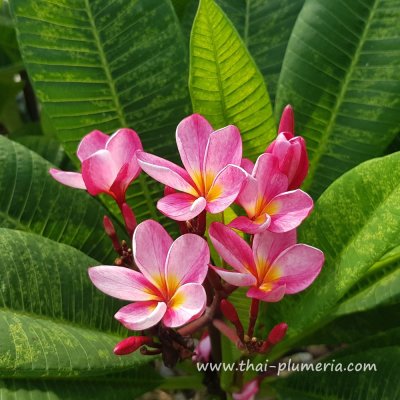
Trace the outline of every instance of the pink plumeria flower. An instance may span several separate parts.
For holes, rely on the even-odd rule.
[[[239,216],[228,225],[234,228],[250,234],[260,233],[268,229],[273,232],[285,232],[293,229],[299,226],[304,219],[309,215],[313,207],[313,200],[308,194],[299,189],[291,191],[287,191],[288,187],[288,177],[280,171],[278,159],[274,156],[270,154],[262,154],[257,160],[256,164],[247,179],[236,201],[246,212],[247,216]],[[247,160],[247,166],[242,162],[246,169],[249,167]]]
[[[296,231],[292,231],[284,233],[273,233],[268,231],[254,236],[252,249],[246,241],[228,227],[215,221],[210,227],[209,234],[214,247],[220,255],[234,270],[228,270],[212,266],[215,271],[227,282],[235,286],[250,286],[246,296],[268,302],[280,301],[285,294],[293,294],[304,290],[313,282],[320,272],[324,261],[324,255],[319,249],[303,244],[296,244]]]
[[[125,202],[125,194],[128,187],[133,180],[137,178],[141,170],[138,164],[136,156],[136,152],[143,149],[141,142],[136,132],[130,129],[124,128],[109,136],[97,130],[94,131],[85,136],[80,143],[77,151],[77,155],[82,165],[82,173],[70,172],[66,172],[55,169],[50,169],[50,174],[59,182],[70,187],[87,190],[92,195],[97,195],[101,193],[105,193],[111,196],[117,201],[120,206]]]
[[[232,396],[234,400],[254,400],[256,395],[259,391],[259,380],[260,379],[256,378],[247,382],[243,387],[241,391],[242,392],[234,393],[233,392]]]
[[[291,190],[299,188],[303,182],[308,172],[309,164],[304,137],[298,136],[294,137],[294,122],[293,111],[290,105],[288,105],[283,112],[277,137],[267,148],[265,152],[275,155],[279,161],[279,168],[288,178],[288,189]]]
[[[150,328],[161,321],[166,327],[178,327],[200,316],[204,311],[206,304],[206,294],[202,285],[207,273],[210,256],[208,245],[204,239],[197,235],[191,234],[184,234],[174,241],[160,224],[152,220],[147,220],[138,225],[133,236],[133,255],[140,272],[123,267],[111,266],[97,266],[89,269],[89,276],[95,286],[103,292],[115,298],[135,302],[121,308],[114,317],[130,330],[142,330]]]
[[[139,164],[146,173],[156,180],[180,192],[169,194],[157,202],[157,207],[161,212],[169,217],[178,221],[184,221],[191,220],[205,210],[213,214],[221,212],[231,205],[236,198],[246,177],[246,172],[240,167],[242,152],[242,143],[240,133],[236,127],[231,125],[215,131],[205,118],[196,113],[184,119],[178,126],[176,133],[176,140],[181,159],[185,169],[159,157],[143,152],[138,153]]]
[[[192,361],[194,362],[207,363],[210,361],[211,353],[211,339],[208,333],[209,332],[205,332],[199,342],[194,351],[194,355],[192,357]]]

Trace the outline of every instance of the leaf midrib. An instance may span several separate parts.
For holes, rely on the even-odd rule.
[[[344,100],[351,78],[358,63],[361,52],[366,40],[372,20],[374,16],[380,0],[375,0],[370,12],[370,13],[359,42],[348,70],[344,78],[339,94],[336,99],[336,102],[327,126],[323,132],[318,143],[317,149],[313,153],[313,155],[310,161],[310,165],[307,178],[303,185],[304,190],[309,190],[312,185],[315,174],[321,158],[326,152],[331,134],[334,127],[338,112]]]
[[[85,6],[92,31],[95,42],[98,50],[102,65],[111,93],[111,97],[114,104],[117,115],[122,127],[128,128],[128,124],[125,117],[123,113],[123,109],[115,87],[115,82],[112,76],[110,69],[109,63],[100,40],[99,34],[95,23],[92,11],[90,7],[89,0],[85,0]],[[157,214],[155,209],[153,200],[150,192],[145,180],[143,173],[141,173],[137,179],[139,183],[147,202],[152,219],[153,218],[157,221]]]
[[[224,119],[224,125],[228,125],[227,112],[225,100],[223,84],[221,75],[220,66],[218,60],[217,48],[214,37],[215,37],[214,29],[212,23],[210,19],[210,14],[208,6],[208,0],[205,1],[206,7],[206,17],[211,33],[211,39],[216,68],[217,74],[217,79],[220,96],[222,112]],[[222,13],[222,11],[215,3],[214,6],[218,11]]]

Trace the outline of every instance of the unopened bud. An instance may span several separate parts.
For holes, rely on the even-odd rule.
[[[274,326],[270,332],[268,336],[267,341],[274,345],[278,344],[281,340],[282,341],[286,334],[288,327],[287,323],[282,322]]]
[[[119,355],[127,355],[133,353],[143,345],[152,342],[152,340],[150,337],[142,336],[132,336],[134,337],[129,337],[123,340],[117,344],[114,348],[114,354]]]
[[[292,134],[291,135],[291,136],[286,138],[289,139],[294,136],[294,114],[293,109],[291,105],[287,105],[284,109],[282,113],[281,119],[279,125],[278,134],[283,132]]]
[[[106,234],[111,237],[117,234],[116,233],[116,232],[113,224],[109,217],[105,216],[103,218],[103,224]]]
[[[234,330],[224,323],[222,320],[214,319],[212,323],[215,327],[231,341],[237,348],[241,350],[245,348],[242,341]]]
[[[127,231],[129,236],[132,237],[134,231],[137,225],[136,219],[134,214],[130,207],[125,203],[123,203],[121,209],[122,215],[124,219],[125,225]]]
[[[235,327],[237,331],[238,336],[243,340],[244,334],[244,330],[236,310],[232,303],[225,299],[222,299],[220,305],[221,312],[222,312],[226,319],[230,321]]]
[[[114,249],[118,254],[121,250],[121,245],[120,245],[118,237],[113,224],[109,217],[105,216],[103,218],[103,226],[106,233],[110,238],[112,242]]]

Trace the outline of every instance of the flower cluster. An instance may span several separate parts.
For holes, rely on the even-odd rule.
[[[254,337],[260,302],[278,302],[286,295],[297,293],[307,288],[319,274],[324,261],[324,254],[314,247],[297,243],[296,229],[313,209],[313,199],[299,188],[307,175],[308,163],[305,141],[301,136],[294,136],[293,109],[287,105],[282,116],[277,137],[256,160],[255,164],[242,156],[242,142],[239,130],[231,125],[215,131],[205,118],[197,113],[186,118],[177,126],[176,141],[183,167],[144,151],[138,135],[131,129],[120,129],[111,136],[95,130],[83,138],[76,153],[82,165],[81,173],[50,170],[51,175],[62,184],[86,190],[92,195],[104,193],[112,197],[120,208],[128,234],[132,237],[132,247],[119,239],[110,218],[104,217],[104,228],[119,255],[114,265],[95,266],[89,269],[89,277],[97,288],[108,295],[129,302],[115,314],[115,318],[131,331],[140,331],[142,336],[132,336],[119,343],[113,351],[119,355],[128,354],[139,349],[144,354],[162,354],[165,364],[172,365],[182,359],[191,357],[198,362],[210,360],[212,341],[207,332],[214,330],[225,335],[245,354],[265,353],[285,336],[287,326],[284,322],[274,327],[264,341]],[[181,235],[175,241],[157,221],[147,220],[137,225],[135,215],[126,202],[126,190],[142,171],[165,186],[164,196],[157,203],[158,211],[179,223]],[[248,325],[246,332],[234,306],[227,298],[237,287],[247,287],[247,295],[251,300]],[[220,220],[224,221],[223,212],[229,208],[237,216],[229,221],[206,223],[208,214],[220,214]],[[209,246],[213,247],[221,260],[211,259]],[[254,391],[258,381],[246,385],[245,390]],[[193,337],[203,336],[196,348]]]

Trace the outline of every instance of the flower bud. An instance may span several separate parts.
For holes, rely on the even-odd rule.
[[[105,216],[103,218],[103,226],[106,233],[110,238],[112,242],[114,248],[117,253],[119,253],[121,249],[121,245],[120,245],[118,237],[113,224],[109,217]]]
[[[123,203],[121,209],[122,214],[125,222],[126,229],[130,237],[132,237],[134,231],[137,225],[136,219],[134,214],[130,207],[125,203]]]
[[[221,311],[227,320],[229,320],[236,328],[238,336],[243,340],[244,335],[244,331],[243,326],[240,320],[237,312],[235,308],[232,303],[225,299],[223,299],[222,301],[221,299],[220,307]]]
[[[232,398],[235,400],[254,400],[256,395],[259,391],[259,388],[260,384],[259,379],[255,378],[244,385],[241,391],[242,392],[234,393],[232,394]]]
[[[288,327],[287,323],[282,322],[274,326],[270,332],[268,336],[267,341],[274,345],[278,344],[281,340],[282,341],[286,334]]]
[[[211,355],[211,340],[209,335],[206,331],[203,335],[195,349],[192,357],[192,361],[195,362],[200,362],[205,363],[209,362]]]
[[[133,336],[125,339],[120,342],[115,346],[113,351],[115,355],[127,355],[132,353],[142,346],[151,342],[153,340],[149,337],[141,336]]]
[[[289,139],[293,137],[294,135],[294,114],[293,109],[291,105],[287,105],[283,110],[278,130],[278,134],[283,132],[292,134],[287,137]]]
[[[267,148],[265,152],[273,155],[278,159],[280,171],[286,175],[288,179],[288,190],[298,189],[303,182],[308,172],[309,162],[304,138],[300,136],[294,137],[292,133],[287,131],[280,131],[277,137]],[[285,121],[283,126],[291,125],[292,124]]]

